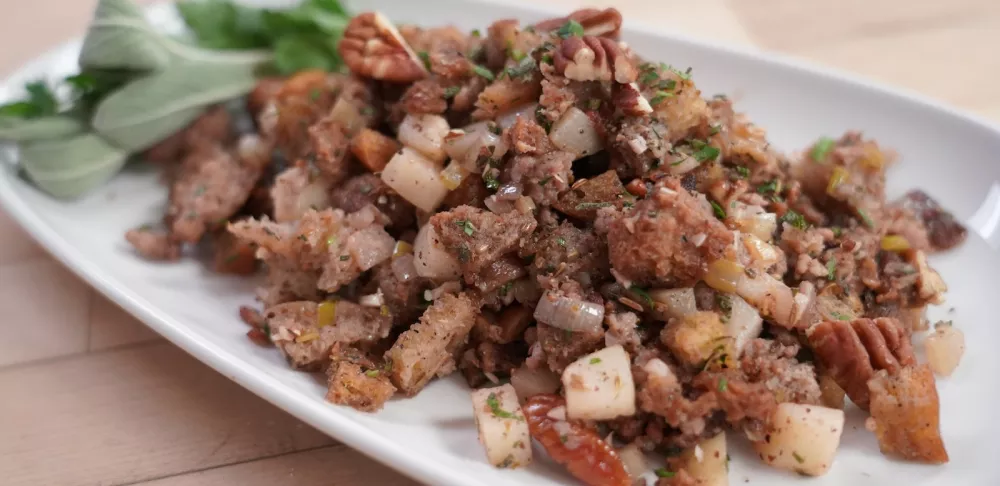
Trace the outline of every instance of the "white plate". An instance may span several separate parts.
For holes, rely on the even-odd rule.
[[[967,333],[968,353],[953,378],[939,381],[944,436],[952,461],[941,468],[907,464],[883,458],[857,409],[850,416],[834,469],[824,478],[807,481],[816,485],[945,484],[1000,485],[1000,466],[988,444],[1000,436],[1000,420],[995,419],[1000,362],[994,349],[1000,338],[994,306],[1000,265],[996,251],[984,239],[1000,242],[1000,163],[1000,132],[985,123],[922,99],[773,56],[711,45],[627,23],[625,39],[648,58],[694,68],[694,77],[704,93],[738,93],[738,107],[770,131],[772,142],[784,149],[801,148],[820,135],[834,135],[855,127],[902,153],[902,163],[890,171],[890,194],[897,195],[911,186],[925,189],[972,226],[973,236],[959,250],[933,259],[951,288],[947,305],[932,310],[931,319],[950,318]],[[575,484],[559,467],[541,463],[523,471],[498,471],[487,465],[476,437],[467,388],[459,378],[435,382],[414,399],[392,401],[380,414],[370,415],[325,403],[322,380],[290,370],[275,350],[251,345],[235,312],[238,305],[251,303],[253,282],[214,275],[192,260],[166,265],[151,264],[135,257],[121,236],[127,229],[161,218],[166,193],[151,170],[135,166],[92,196],[72,204],[50,200],[23,181],[9,164],[0,168],[0,199],[12,216],[63,263],[149,326],[202,361],[276,405],[355,448],[422,481],[437,485]],[[464,28],[483,27],[499,17],[539,20],[553,12],[456,0],[425,2],[382,0],[369,3],[394,19],[430,25],[452,22]],[[75,70],[79,41],[49,52],[11,77],[0,91],[0,98],[14,97],[26,80]],[[731,483],[786,485],[805,483],[801,478],[763,467],[738,440],[734,440]],[[160,5],[149,11],[158,26],[177,26],[171,7]]]

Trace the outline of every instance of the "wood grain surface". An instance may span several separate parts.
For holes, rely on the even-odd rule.
[[[142,484],[152,486],[255,485],[313,486],[407,485],[415,483],[329,438],[261,400],[160,338],[90,289],[47,255],[0,211],[0,386],[0,484],[33,486]],[[618,0],[586,3],[617,6],[625,15],[685,33],[735,44],[753,45],[808,59],[923,93],[1000,121],[1000,55],[1000,2],[993,0],[840,0]],[[1,0],[0,31],[0,72],[7,73],[47,48],[82,34],[96,0]],[[569,8],[585,4],[579,0],[554,1]]]

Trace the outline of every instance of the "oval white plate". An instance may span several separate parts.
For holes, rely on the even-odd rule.
[[[995,246],[1000,240],[1000,163],[1000,132],[985,123],[925,100],[773,56],[711,45],[638,26],[627,20],[626,40],[646,58],[694,68],[694,77],[704,93],[738,93],[738,107],[770,132],[772,142],[785,150],[801,148],[820,135],[834,135],[857,128],[902,153],[902,162],[891,170],[889,188],[893,197],[914,186],[928,191],[972,226],[972,237],[959,250],[933,259],[951,288],[947,305],[931,310],[932,319],[951,319],[967,333],[968,353],[954,377],[939,381],[944,436],[952,461],[941,468],[907,464],[882,457],[872,434],[863,429],[863,414],[853,409],[833,471],[823,478],[807,480],[761,466],[740,438],[732,440],[731,482],[776,485],[808,484],[823,485],[939,484],[1000,485],[1000,466],[987,444],[1000,435],[1000,422],[992,413],[1000,395],[995,386],[1000,365],[994,349],[1000,338],[994,306],[1000,268]],[[251,303],[254,282],[213,275],[192,259],[172,265],[156,265],[136,258],[121,237],[127,229],[160,219],[166,194],[151,169],[133,166],[103,189],[81,201],[67,204],[49,199],[21,179],[11,164],[0,169],[0,199],[12,216],[62,262],[124,308],[194,356],[269,401],[357,449],[426,483],[438,485],[576,484],[558,466],[542,463],[520,471],[499,471],[487,465],[477,440],[467,389],[459,378],[435,382],[414,399],[392,401],[380,414],[368,415],[325,403],[323,381],[289,369],[275,350],[251,345],[235,312],[238,305]],[[560,14],[527,7],[500,6],[486,1],[438,0],[431,2],[381,0],[365,3],[396,20],[429,25],[452,23],[464,28],[484,27],[494,19],[514,17],[529,21]],[[25,80],[68,73],[75,68],[79,42],[63,45],[26,66],[0,86],[0,99],[18,95]],[[149,11],[157,26],[177,29],[178,21],[171,7],[160,4]]]

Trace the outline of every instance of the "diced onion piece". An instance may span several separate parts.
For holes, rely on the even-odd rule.
[[[457,162],[457,161],[452,160],[449,164],[440,174],[441,179],[445,187],[450,191],[454,190],[459,187],[463,180],[469,173]]]
[[[363,271],[367,271],[382,262],[390,259],[395,245],[395,240],[380,227],[371,227],[351,234],[348,238],[346,244],[348,250],[356,263]]]
[[[562,375],[563,392],[566,398],[567,417],[571,419],[598,420],[608,420],[621,416],[631,416],[636,413],[635,400],[635,387],[631,371],[630,357],[621,345],[615,345],[584,356],[566,367]]]
[[[357,104],[344,98],[339,98],[335,103],[328,114],[328,118],[340,124],[348,135],[352,135],[365,126],[367,122],[361,113]]]
[[[740,281],[745,275],[745,267],[735,262],[725,259],[720,259],[709,264],[708,271],[704,279],[705,283],[717,290],[728,293],[735,293]]]
[[[789,403],[780,403],[771,421],[774,428],[764,441],[753,443],[754,449],[765,463],[774,467],[812,476],[820,476],[829,471],[841,439],[844,423],[844,411],[820,406]]]
[[[534,395],[555,393],[560,388],[560,379],[558,375],[547,368],[532,369],[525,366],[522,366],[513,370],[510,377],[510,383],[516,391],[520,401],[523,402]]]
[[[447,155],[444,149],[444,140],[450,129],[448,122],[442,117],[438,115],[423,114],[421,115],[407,115],[399,127],[398,132],[398,139],[403,144],[418,151],[432,161],[440,163],[446,159]]]
[[[365,307],[374,307],[378,308],[385,305],[385,299],[383,294],[380,289],[375,293],[361,296],[358,300],[358,304]]]
[[[774,246],[753,234],[742,234],[741,238],[746,255],[749,259],[748,266],[764,269],[769,268],[780,261],[785,256],[777,250]]]
[[[311,178],[308,174],[308,169],[303,167],[293,167],[284,171],[277,176],[271,191],[271,197],[274,202],[274,217],[276,222],[282,223],[300,220],[302,215],[311,209],[319,210],[330,206],[329,197],[329,188],[326,181],[322,178]]]
[[[924,342],[925,349],[929,366],[934,373],[941,376],[950,376],[958,365],[965,351],[965,341],[963,332],[947,324],[938,324],[934,332],[928,335]]]
[[[759,206],[750,205],[737,201],[731,204],[731,206],[727,211],[729,220],[733,221],[740,231],[751,234],[766,242],[770,242],[777,228],[777,214],[767,212]]]
[[[639,480],[650,468],[646,456],[636,443],[633,442],[618,450],[617,452],[629,475],[634,480]]]
[[[478,174],[482,168],[476,163],[482,153],[497,159],[503,157],[507,150],[507,146],[500,131],[499,125],[492,122],[481,122],[468,126],[461,130],[451,130],[444,139],[444,149],[450,158],[460,162],[467,171]]]
[[[734,350],[737,356],[741,355],[747,344],[750,340],[759,336],[762,330],[763,320],[757,310],[739,296],[734,294],[728,294],[731,309],[729,315],[728,321],[725,323],[729,336],[734,339]]]
[[[561,150],[575,154],[578,158],[594,154],[603,149],[603,143],[591,119],[580,109],[572,107],[553,125],[549,136],[553,144]]]
[[[838,166],[833,168],[826,191],[830,195],[835,195],[838,189],[843,183],[849,179],[849,174],[845,168]]]
[[[683,153],[679,153],[675,156],[677,160],[670,159],[667,169],[671,175],[681,175],[691,171],[699,167],[701,163],[694,157]]]
[[[658,319],[665,320],[672,318],[682,318],[693,313],[697,312],[697,307],[693,288],[679,288],[677,289],[652,289],[648,291],[649,296],[654,302],[654,308],[653,313]]]
[[[479,432],[479,439],[485,448],[488,460],[492,465],[502,468],[517,468],[526,466],[532,462],[532,449],[528,426],[520,406],[516,392],[509,383],[498,387],[480,389],[472,392],[472,400],[475,421]]]
[[[595,303],[564,296],[551,292],[547,292],[538,302],[533,316],[539,322],[562,329],[577,332],[597,332],[601,327],[604,316],[604,306]]]
[[[703,441],[697,445],[684,451],[681,456],[681,467],[692,477],[699,486],[728,486],[727,442],[726,441],[726,433],[722,432],[717,435]]]
[[[796,298],[791,289],[783,282],[765,273],[759,272],[752,278],[744,274],[739,280],[736,286],[735,293],[742,297],[761,312],[761,314],[768,317],[776,323],[785,327],[793,327],[803,311],[811,300],[811,296],[804,294],[800,294],[802,302],[797,304]],[[710,284],[706,278],[706,283]]]
[[[433,225],[425,224],[419,231],[414,242],[415,265],[417,274],[422,277],[437,281],[451,280],[457,278],[461,273],[460,265],[457,259],[445,249],[437,235]]]
[[[391,268],[395,277],[402,282],[406,282],[416,277],[417,275],[415,264],[415,258],[413,254],[406,254],[398,257],[394,257],[391,264]]]
[[[538,106],[538,103],[531,103],[513,109],[506,112],[497,117],[497,123],[502,129],[506,129],[512,126],[516,122],[518,117],[523,116],[530,119],[535,119],[535,112]]]
[[[415,206],[428,213],[432,212],[443,200],[449,191],[439,176],[440,166],[411,148],[403,147],[389,162],[383,171],[381,177],[384,182],[397,193]]]
[[[882,237],[880,244],[881,249],[885,251],[898,252],[904,251],[910,249],[910,243],[904,236],[898,235],[886,235]]]

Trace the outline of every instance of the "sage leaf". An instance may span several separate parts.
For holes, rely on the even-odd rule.
[[[23,143],[20,148],[19,163],[32,181],[41,189],[54,197],[62,199],[73,199],[81,196],[111,179],[126,163],[128,156],[126,152],[111,145],[95,133],[86,133],[69,138]]]
[[[233,63],[211,63],[191,62],[175,64],[168,70],[144,77],[130,83],[107,97],[97,106],[91,124],[94,130],[113,144],[129,152],[139,152],[175,133],[189,124],[201,113],[206,106],[241,96],[252,90],[256,83],[255,72],[260,62],[259,57],[255,62]]]
[[[60,115],[38,118],[26,119],[11,117],[0,117],[0,140],[19,142],[24,142],[45,139],[56,139],[71,136],[86,131],[87,127],[83,121],[71,116]]]
[[[171,62],[171,53],[165,44],[165,37],[154,29],[146,19],[142,11],[130,0],[100,0],[84,41],[79,60],[81,69],[122,69],[138,71],[153,71],[163,69]]]

